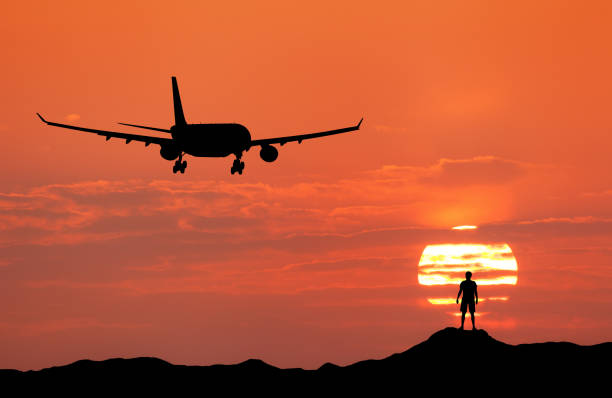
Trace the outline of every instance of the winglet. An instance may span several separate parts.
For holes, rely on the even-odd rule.
[[[42,121],[45,123],[49,123],[38,113],[36,113],[37,115],[41,120]]]
[[[359,129],[363,121],[363,116],[357,125],[356,128]]]

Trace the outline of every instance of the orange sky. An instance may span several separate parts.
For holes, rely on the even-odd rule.
[[[7,3],[0,18],[3,83],[0,125],[3,143],[0,203],[0,368],[34,369],[86,358],[156,356],[181,364],[233,363],[255,356],[277,366],[315,368],[328,361],[343,364],[404,350],[441,328],[458,323],[453,307],[432,306],[427,297],[454,297],[457,287],[442,289],[417,285],[417,264],[427,244],[462,242],[509,243],[518,262],[518,285],[478,289],[482,297],[510,296],[509,301],[483,301],[477,323],[495,337],[511,343],[566,339],[585,344],[611,340],[612,326],[612,178],[609,173],[612,138],[612,53],[610,49],[612,6],[605,1],[429,2],[307,2],[181,2],[181,6],[152,2],[101,2],[57,1]],[[284,145],[275,164],[263,163],[256,150],[246,154],[244,176],[229,174],[232,159],[190,159],[186,175],[174,175],[156,148],[45,126],[34,115],[38,111],[50,120],[133,133],[116,121],[165,127],[172,124],[170,76],[177,75],[188,122],[238,122],[247,126],[255,139],[343,127],[366,118],[359,133]],[[450,231],[452,225],[479,225],[476,231]]]

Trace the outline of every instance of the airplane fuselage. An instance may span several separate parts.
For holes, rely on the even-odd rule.
[[[190,155],[200,157],[225,157],[234,154],[238,154],[249,149],[251,141],[251,137],[250,133],[246,127],[242,125],[234,123],[227,123],[223,124],[197,124],[175,125],[170,128],[170,132],[179,149]]]

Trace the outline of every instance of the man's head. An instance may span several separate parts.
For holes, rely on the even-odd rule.
[[[467,280],[471,280],[472,274],[470,271],[467,271],[465,275],[465,276]]]

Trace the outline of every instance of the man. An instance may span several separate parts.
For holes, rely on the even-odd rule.
[[[476,330],[475,323],[475,306],[478,302],[477,286],[475,282],[471,280],[472,274],[469,270],[465,273],[466,279],[465,281],[461,282],[459,292],[457,298],[457,305],[459,302],[459,298],[463,292],[461,304],[461,310],[462,314],[461,321],[461,325],[460,329],[463,330],[464,328],[465,315],[469,305],[469,309],[471,316],[472,326],[473,324],[472,330]]]

